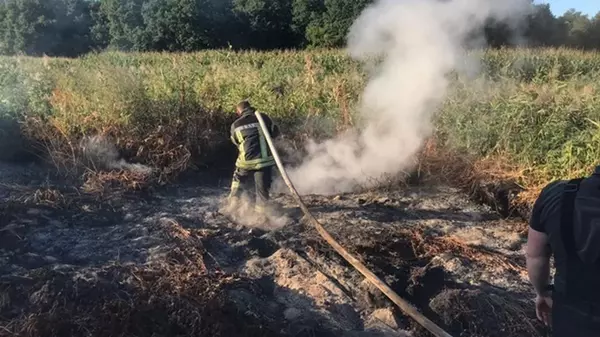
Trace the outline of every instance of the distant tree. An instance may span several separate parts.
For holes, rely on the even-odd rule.
[[[592,48],[595,49],[600,50],[600,12],[598,12],[591,20],[587,36],[587,42],[588,48]]]
[[[349,29],[354,21],[372,0],[354,0],[350,1],[344,0],[325,0],[324,3],[325,10],[319,18],[311,21],[306,30],[306,37],[309,45],[321,47],[339,47],[345,45],[347,36]]]
[[[581,12],[572,9],[568,11],[558,19],[566,28],[566,41],[563,41],[565,45],[572,48],[588,48],[588,39],[589,41],[588,31],[591,26],[591,22],[588,16],[581,13]]]
[[[215,46],[216,37],[214,33],[214,9],[210,0],[150,0],[143,5],[142,14],[145,26],[145,32],[149,38],[149,48],[153,50],[166,51],[191,51]]]
[[[262,49],[293,48],[297,46],[300,38],[292,29],[293,20],[292,13],[292,0],[234,0],[234,11],[242,27],[247,27],[244,31],[240,32],[247,41],[247,47]]]
[[[94,46],[90,36],[93,23],[90,13],[90,2],[83,0],[7,0],[0,4],[0,54],[13,54],[22,53],[30,55],[39,55],[46,54],[52,56],[76,56],[89,51]]]
[[[341,47],[345,45],[349,28],[360,14],[373,0],[0,0],[0,53],[11,55],[22,53],[30,55],[77,56],[93,50],[111,48],[126,51],[193,51],[207,48],[270,49],[316,47]],[[531,14],[523,27],[490,20],[483,28],[484,35],[489,45],[496,47],[525,42],[533,46],[564,46],[589,49],[600,48],[600,13],[591,18],[575,10],[570,10],[560,17],[554,17],[548,4],[535,4],[535,11]],[[481,41],[482,29],[473,32],[473,41]]]
[[[110,36],[109,23],[107,17],[103,11],[102,12],[101,3],[97,1],[91,1],[90,4],[90,15],[92,22],[90,30],[90,36],[94,49],[98,49],[100,50],[105,49],[109,45],[110,41]]]
[[[298,36],[302,37],[300,40],[300,45],[305,46],[308,42],[306,35],[307,28],[314,22],[319,22],[326,8],[323,0],[293,0],[292,7],[292,31]]]
[[[143,6],[146,0],[100,0],[101,15],[105,18],[109,35],[109,43],[110,47],[120,50],[129,51],[143,51],[150,50],[149,46],[150,44],[149,37],[146,32],[142,11]]]
[[[530,17],[528,23],[527,37],[530,45],[537,46],[558,46],[564,44],[567,39],[567,28],[564,22],[562,22],[553,15],[548,4],[539,4],[535,6],[535,11]]]
[[[239,33],[248,28],[246,27],[239,16],[239,14],[234,11],[234,4],[233,0],[211,0],[211,7],[213,11],[211,14],[212,29],[213,39],[213,46],[226,47],[230,47],[238,49],[248,45],[248,41],[244,39],[244,34]]]
[[[512,45],[515,37],[520,34],[514,31],[514,29],[504,22],[493,20],[488,20],[484,27],[484,35],[488,46],[493,48],[497,48]]]

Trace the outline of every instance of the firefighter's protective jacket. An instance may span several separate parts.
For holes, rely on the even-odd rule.
[[[239,154],[235,166],[241,169],[252,170],[256,170],[275,165],[275,160],[269,148],[257,118],[254,114],[255,110],[251,109],[246,109],[242,114],[231,126],[231,141],[237,146]],[[265,113],[260,113],[273,139],[279,136],[279,129]]]

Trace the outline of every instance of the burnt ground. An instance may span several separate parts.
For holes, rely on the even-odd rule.
[[[114,193],[99,197],[59,183],[38,168],[1,165],[0,175],[0,336],[381,336],[430,336],[399,310],[325,243],[312,227],[303,222],[300,210],[289,195],[274,196],[279,206],[278,217],[265,226],[244,226],[219,213],[219,200],[227,194],[229,181],[209,177],[144,193]],[[444,186],[412,186],[393,192],[374,192],[331,197],[305,196],[305,201],[327,230],[402,296],[454,336],[544,336],[535,318],[532,292],[526,278],[524,255],[524,224],[517,220],[504,220],[487,207],[474,203],[458,190]]]

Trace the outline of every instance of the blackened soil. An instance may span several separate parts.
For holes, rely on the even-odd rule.
[[[34,179],[12,179],[21,168],[2,167],[9,171],[0,190],[0,336],[212,336],[406,336],[409,330],[419,336],[428,336],[324,242],[312,227],[302,222],[301,212],[289,196],[279,195],[274,199],[281,207],[281,217],[289,218],[285,226],[249,227],[232,221],[218,212],[220,199],[227,194],[228,181],[171,186],[148,195],[115,194],[99,198],[60,184],[37,183]],[[361,259],[399,294],[455,336],[541,336],[531,302],[523,302],[531,290],[522,272],[522,237],[515,233],[515,223],[504,220],[487,207],[475,204],[459,191],[443,186],[430,187],[412,187],[402,191],[341,196],[337,197],[307,196],[306,200],[316,216],[342,245]],[[520,260],[520,267],[507,263]]]

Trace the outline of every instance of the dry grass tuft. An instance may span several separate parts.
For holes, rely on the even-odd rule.
[[[531,170],[518,167],[508,156],[499,155],[491,157],[477,158],[460,152],[442,148],[438,146],[435,139],[429,139],[419,155],[418,175],[422,180],[432,182],[443,182],[462,189],[474,197],[490,205],[498,211],[507,216],[511,215],[516,211],[522,216],[527,217],[531,206],[537,197],[543,185],[534,183],[528,174]]]
[[[425,176],[425,179],[442,180],[453,183],[459,187],[472,190],[473,186],[483,181],[522,181],[526,176],[526,170],[521,169],[512,163],[507,156],[498,155],[493,157],[477,158],[455,151],[440,147],[435,139],[432,138],[427,140],[419,155],[419,172]]]
[[[67,207],[70,202],[70,197],[66,196],[60,191],[56,189],[50,188],[41,188],[36,190],[32,195],[25,198],[24,201],[26,203],[33,203],[38,205],[42,205],[49,206],[55,208],[62,208]]]
[[[151,186],[151,181],[152,175],[146,172],[123,170],[117,171],[100,172],[90,171],[86,172],[83,177],[84,182],[82,188],[83,191],[87,193],[100,195],[100,196],[112,193],[116,190],[138,191],[143,190]]]
[[[542,330],[540,324],[535,321],[534,304],[530,301],[519,299],[514,296],[504,294],[500,295],[479,290],[465,290],[454,289],[443,291],[431,301],[430,306],[433,311],[438,314],[446,325],[451,326],[453,331],[469,331],[470,336],[502,337],[509,336],[540,336]]]
[[[473,263],[477,264],[488,270],[497,270],[500,272],[512,272],[520,275],[524,275],[526,271],[525,266],[519,261],[509,256],[481,247],[476,247],[467,244],[455,237],[449,236],[434,236],[429,234],[425,234],[423,230],[418,229],[409,231],[405,234],[410,237],[415,255],[430,258],[450,253],[451,255],[467,259]]]
[[[25,294],[30,294],[28,314],[2,318],[3,332],[13,336],[23,337],[46,336],[50,337],[75,336],[121,337],[130,336],[221,336],[225,337],[248,336],[276,336],[268,327],[262,326],[254,319],[238,312],[228,296],[228,289],[240,287],[252,287],[250,282],[234,277],[208,275],[191,266],[184,267],[173,264],[164,264],[148,267],[134,267],[112,266],[105,267],[94,275],[84,275],[76,276],[54,271],[40,271],[18,286],[0,283],[0,289],[7,292],[14,305],[23,304]]]

